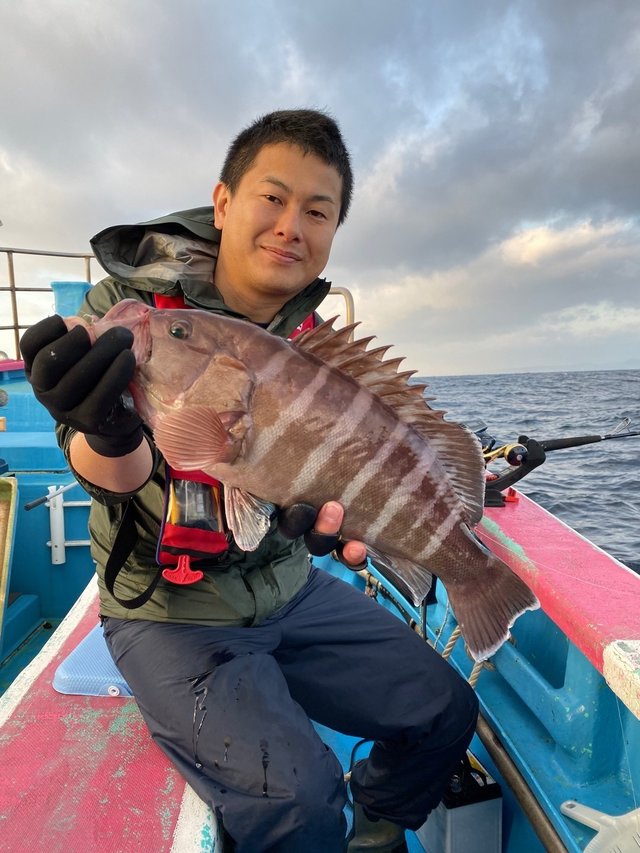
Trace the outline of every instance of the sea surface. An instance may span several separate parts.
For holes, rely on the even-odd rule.
[[[446,411],[448,419],[462,421],[473,429],[484,423],[489,434],[500,444],[516,442],[522,434],[539,441],[574,436],[610,434],[623,418],[631,418],[630,430],[640,430],[640,370],[606,371],[527,373],[490,375],[423,377],[429,387],[426,395],[437,398],[429,405]],[[517,483],[516,487],[596,544],[636,571],[640,573],[640,436],[602,441],[573,448],[548,452],[544,463]],[[499,474],[505,469],[503,463],[490,468]]]

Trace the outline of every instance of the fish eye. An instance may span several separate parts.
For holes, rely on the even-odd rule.
[[[181,340],[189,338],[191,334],[191,324],[187,321],[174,321],[169,328],[169,334],[175,338]]]

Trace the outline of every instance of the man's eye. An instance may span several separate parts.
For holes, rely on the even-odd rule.
[[[310,210],[309,212],[312,217],[320,219],[325,219],[327,218],[325,214],[322,211],[318,210]]]
[[[169,334],[175,338],[182,340],[183,339],[187,339],[191,334],[191,328],[189,323],[182,321],[176,321],[169,327]]]

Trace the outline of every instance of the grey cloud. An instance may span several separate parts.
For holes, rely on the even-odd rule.
[[[91,234],[112,223],[144,219],[174,209],[208,203],[229,138],[256,115],[278,107],[312,105],[328,110],[339,120],[352,151],[357,180],[354,207],[337,239],[330,271],[336,283],[356,284],[364,302],[372,295],[381,311],[370,318],[417,349],[436,339],[453,359],[456,350],[446,342],[481,339],[481,327],[496,320],[486,303],[498,303],[522,336],[546,310],[599,302],[603,291],[623,309],[637,300],[638,258],[630,249],[638,240],[640,117],[638,113],[640,6],[633,0],[507,0],[428,2],[421,0],[327,0],[316,7],[290,0],[238,1],[187,0],[178,8],[170,2],[113,0],[107,5],[81,0],[28,0],[5,8],[0,17],[0,114],[5,117],[0,130],[0,242],[76,250],[85,248]],[[521,230],[547,222],[560,231],[581,222],[604,223],[627,221],[628,231],[615,230],[596,258],[587,245],[575,267],[547,263],[511,270],[493,259],[490,251]],[[468,274],[456,286],[457,310],[423,306],[423,314],[384,325],[385,288],[411,274],[425,283],[458,270]]]

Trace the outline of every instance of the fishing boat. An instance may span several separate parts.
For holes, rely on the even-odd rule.
[[[506,458],[514,446],[521,447],[519,463],[488,485],[488,505],[476,533],[537,593],[542,609],[522,615],[513,628],[511,637],[490,660],[476,665],[467,654],[444,588],[439,582],[422,607],[414,607],[372,562],[364,571],[353,572],[328,557],[316,559],[319,566],[363,590],[435,646],[476,689],[482,711],[468,760],[453,778],[444,800],[421,829],[406,835],[410,853],[534,853],[540,851],[640,850],[640,577],[517,490],[513,483],[529,468],[540,464],[543,444],[522,438],[526,444],[497,448]],[[149,738],[128,686],[111,660],[98,625],[98,598],[87,533],[89,498],[73,477],[55,440],[51,418],[32,396],[18,353],[19,323],[13,257],[19,250],[0,249],[7,258],[12,309],[16,354],[0,361],[0,765],[0,850],[82,851],[97,848],[106,853],[223,851],[223,841],[217,820]],[[90,255],[76,255],[85,265],[85,281],[52,283],[57,313],[73,314],[91,283]],[[346,771],[369,745],[318,726],[322,738],[339,756]]]

